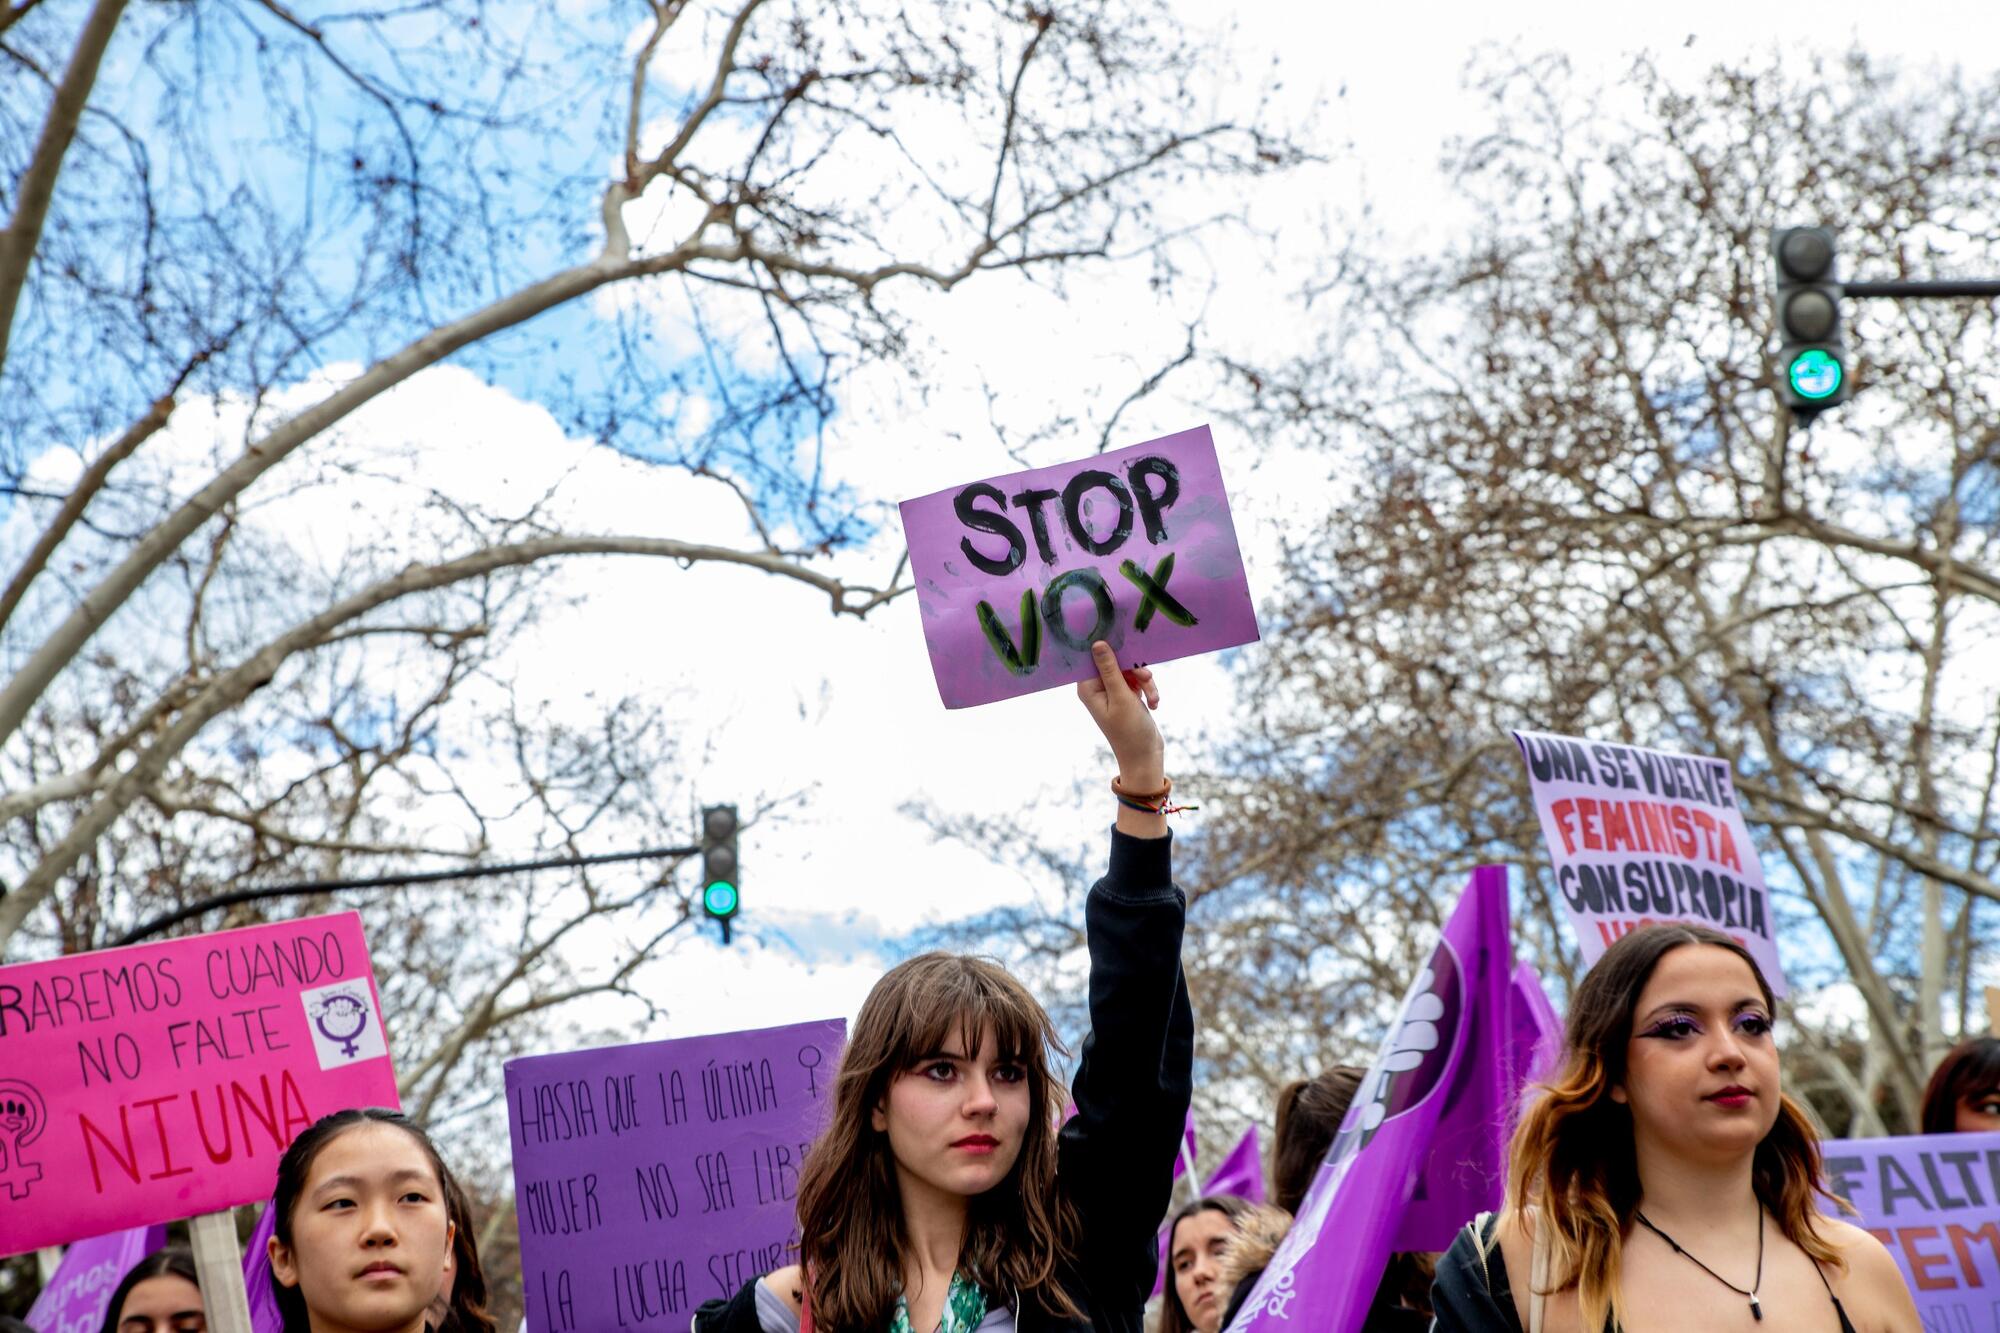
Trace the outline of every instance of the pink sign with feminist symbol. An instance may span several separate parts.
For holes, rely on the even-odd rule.
[[[270,1196],[278,1159],[296,1135],[326,1113],[354,1106],[399,1104],[373,974],[358,914],[346,913],[0,967],[0,1211],[0,1255],[211,1212]]]
[[[1088,648],[1096,639],[1108,640],[1126,666],[1165,661],[1257,640],[1255,613],[1210,431],[1203,426],[1079,461],[985,479],[903,502],[901,508],[926,640],[944,706],[969,707],[1088,679],[1097,673]]]

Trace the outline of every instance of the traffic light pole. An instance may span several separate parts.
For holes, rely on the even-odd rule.
[[[692,855],[702,850],[699,846],[682,846],[457,868],[437,871],[403,873],[361,878],[309,881],[241,890],[208,898],[145,922],[106,947],[119,947],[136,943],[214,909],[257,901],[346,890],[400,887],[550,870],[574,868]]]
[[[1855,297],[1911,298],[1959,298],[2000,297],[2000,280],[1895,280],[1868,282],[1848,282],[1841,284],[1843,295]]]

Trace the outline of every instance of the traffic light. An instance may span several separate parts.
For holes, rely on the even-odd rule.
[[[1841,285],[1837,279],[1834,237],[1830,229],[1822,227],[1775,228],[1771,241],[1775,270],[1775,304],[1780,340],[1778,393],[1783,403],[1805,419],[1846,399],[1851,384],[1841,332]]]
[[[725,944],[729,939],[729,923],[738,910],[740,900],[738,878],[737,840],[739,824],[737,810],[733,805],[706,806],[702,813],[701,847],[702,865],[702,906],[706,916],[720,921]]]

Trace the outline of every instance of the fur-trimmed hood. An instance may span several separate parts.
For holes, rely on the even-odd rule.
[[[1231,1317],[1250,1287],[1261,1274],[1289,1230],[1293,1220],[1290,1212],[1259,1204],[1236,1219],[1236,1233],[1229,1241],[1220,1256],[1218,1286],[1225,1294],[1225,1308]]]

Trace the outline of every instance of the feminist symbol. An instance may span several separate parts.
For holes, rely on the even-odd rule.
[[[17,1079],[0,1079],[0,1184],[4,1184],[11,1199],[17,1202],[27,1197],[32,1185],[43,1177],[43,1167],[24,1158],[22,1150],[40,1136],[47,1124],[46,1106],[35,1086]]]
[[[796,1060],[808,1071],[809,1091],[813,1097],[817,1099],[816,1069],[821,1060],[821,1055],[817,1047],[808,1045],[800,1048]]]
[[[330,1041],[340,1043],[343,1055],[352,1059],[358,1052],[358,1039],[367,1028],[367,1008],[359,998],[344,992],[337,992],[322,999],[314,1016],[315,1027]],[[329,1019],[335,1026],[329,1026]]]

